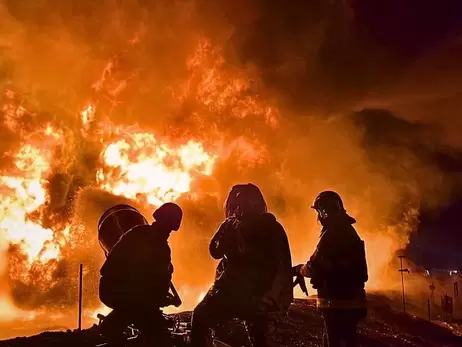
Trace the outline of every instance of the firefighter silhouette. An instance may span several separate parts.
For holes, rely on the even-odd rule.
[[[337,193],[330,191],[324,191],[317,196],[312,207],[318,213],[318,219],[322,226],[321,235],[316,250],[307,263],[303,265],[297,265],[294,269],[295,273],[311,278],[311,284],[318,293],[317,305],[323,316],[325,324],[324,347],[340,347],[344,342],[346,347],[356,346],[357,324],[367,315],[367,311],[365,287],[368,277],[364,243],[360,238],[352,225],[356,222],[354,218],[350,217],[344,208],[342,200]]]
[[[248,324],[250,336],[255,347],[266,346],[266,334],[270,318],[286,313],[293,299],[291,255],[286,233],[273,214],[267,213],[267,207],[262,194],[258,187],[252,184],[235,185],[231,190],[225,204],[225,219],[210,242],[209,251],[212,257],[220,261],[217,268],[215,282],[202,301],[198,304],[193,313],[191,339],[192,346],[199,347],[205,346],[209,333],[209,329],[235,318],[245,320]]]
[[[153,214],[155,221],[152,225],[146,224],[138,225],[126,232],[109,252],[107,258],[100,271],[101,275],[99,290],[100,300],[107,306],[114,310],[102,321],[100,328],[102,334],[110,343],[123,345],[123,331],[129,324],[134,324],[148,341],[155,342],[155,346],[164,346],[169,344],[169,336],[166,322],[162,313],[161,308],[174,304],[173,298],[169,291],[171,283],[173,268],[171,261],[171,252],[168,242],[170,233],[180,228],[182,217],[182,210],[177,204],[167,203],[157,209]],[[124,221],[116,221],[119,226]]]

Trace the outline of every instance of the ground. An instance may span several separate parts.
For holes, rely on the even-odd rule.
[[[370,300],[369,316],[361,325],[359,329],[360,341],[361,346],[368,347],[385,347],[392,346],[403,347],[462,346],[462,337],[458,332],[461,326],[455,323],[449,324],[437,322],[431,322],[402,313],[393,308],[385,297],[373,296]],[[281,346],[310,347],[321,346],[322,330],[323,326],[321,317],[315,308],[313,301],[305,300],[296,300],[290,310],[288,319],[277,324],[274,334],[274,342]],[[95,328],[77,332],[46,332],[36,336],[25,338],[18,338],[0,342],[0,347],[81,347],[94,346],[101,342]],[[181,314],[182,319],[189,320],[189,313]]]

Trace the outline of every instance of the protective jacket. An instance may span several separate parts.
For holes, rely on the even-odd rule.
[[[318,308],[324,308],[347,309],[366,308],[366,301],[365,284],[368,279],[368,273],[366,260],[364,243],[360,238],[352,225],[356,222],[354,219],[346,214],[343,214],[338,217],[326,223],[322,230],[320,240],[314,253],[306,264],[300,269],[300,273],[307,277],[311,277],[311,284],[318,292]]]
[[[283,228],[272,214],[266,213],[262,215],[239,219],[229,218],[224,221],[212,239],[209,249],[213,258],[222,260],[217,269],[215,284],[213,288],[228,297],[228,299],[241,304],[251,310],[274,311],[285,311],[293,300],[290,250],[286,234]]]
[[[157,230],[156,224],[137,226],[125,233],[110,252],[101,270],[100,291],[100,299],[105,305],[114,309],[141,305],[145,307],[162,307],[169,304],[166,300],[168,293],[173,271],[173,266],[171,262],[171,251],[167,240],[168,235]]]

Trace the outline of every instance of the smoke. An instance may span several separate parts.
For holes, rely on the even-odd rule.
[[[97,284],[103,257],[96,240],[96,224],[103,210],[117,203],[130,202],[150,217],[153,206],[140,205],[95,189],[95,179],[104,140],[111,137],[90,124],[87,132],[81,132],[79,112],[90,103],[96,107],[94,123],[112,122],[117,125],[133,125],[156,134],[160,140],[179,145],[193,138],[219,156],[212,176],[195,179],[189,192],[178,199],[186,214],[182,230],[171,237],[176,284],[192,306],[199,293],[181,288],[205,288],[213,279],[214,262],[206,256],[208,241],[223,217],[222,204],[232,184],[250,182],[260,185],[269,206],[289,233],[294,262],[305,262],[317,240],[319,227],[309,206],[319,191],[332,188],[343,195],[348,212],[358,219],[358,230],[367,243],[372,289],[394,286],[393,277],[387,270],[397,251],[405,247],[413,230],[417,229],[419,210],[446,203],[459,179],[447,173],[439,160],[459,151],[461,123],[454,116],[459,109],[460,45],[455,3],[447,0],[421,11],[412,10],[415,2],[400,3],[380,1],[373,9],[364,1],[267,1],[169,1],[152,3],[143,1],[37,1],[1,1],[0,68],[0,89],[15,91],[4,95],[1,168],[9,168],[8,153],[27,141],[32,131],[50,122],[66,136],[54,156],[53,175],[48,180],[49,201],[32,218],[40,219],[44,226],[71,224],[69,239],[58,264],[49,267],[51,281],[43,282],[44,268],[33,269],[28,280],[9,283],[16,305],[29,309],[55,306],[70,307],[76,302],[76,270],[80,262],[86,264],[86,307],[98,307]],[[20,255],[11,248],[8,267],[24,272]],[[440,23],[433,18],[439,12],[452,14]],[[384,13],[393,18],[389,23],[378,15]],[[427,25],[436,28],[428,39]]]

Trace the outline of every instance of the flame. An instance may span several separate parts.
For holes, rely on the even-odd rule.
[[[108,122],[104,111],[108,100],[111,110],[120,103],[119,97],[126,91],[136,75],[124,62],[123,56],[116,55],[107,62],[99,78],[92,86],[91,102],[87,104],[78,112],[80,129],[72,129],[76,135],[100,149],[98,166],[92,184],[107,192],[133,200],[147,207],[178,199],[181,195],[191,192],[193,181],[213,174],[218,155],[205,148],[196,136],[190,135],[182,144],[175,143],[135,126],[130,127],[116,126]],[[18,93],[6,89],[2,109],[4,123],[10,130],[18,132],[23,143],[19,150],[10,154],[14,159],[14,166],[0,173],[0,221],[2,257],[6,254],[5,250],[13,248],[24,260],[6,256],[4,270],[9,272],[10,278],[33,284],[30,273],[41,276],[41,285],[53,280],[53,270],[62,256],[62,251],[69,244],[71,229],[70,221],[63,223],[44,221],[40,212],[51,201],[48,190],[49,180],[59,164],[54,154],[57,148],[64,145],[64,131],[54,123],[47,124],[39,131],[31,132],[23,126],[34,113],[27,111]],[[229,70],[221,49],[212,47],[209,41],[203,40],[186,63],[189,79],[175,89],[185,98],[192,99],[212,117],[217,113],[239,119],[251,116],[263,119],[266,124],[272,127],[278,123],[278,112],[254,91],[257,86],[246,74]],[[241,138],[231,144],[223,143],[220,135],[212,141],[214,148],[221,148],[220,155],[238,154],[241,159],[257,165],[268,157],[264,147],[255,139]],[[190,288],[191,305],[205,296],[204,288]],[[134,39],[129,45],[137,44]],[[89,132],[90,127],[96,132]],[[181,102],[182,97],[175,100]]]
[[[95,118],[95,113],[96,111],[95,106],[94,106],[90,104],[79,114],[81,114],[81,118],[82,124],[85,130],[88,130],[89,126],[89,125]]]
[[[136,73],[125,66],[120,56],[114,56],[106,65],[98,81],[92,85],[92,101],[79,112],[71,112],[80,116],[76,138],[89,144],[98,148],[99,163],[86,185],[97,185],[101,190],[133,200],[147,207],[158,206],[165,202],[175,200],[191,191],[194,181],[213,174],[219,152],[221,158],[236,155],[235,162],[249,168],[262,165],[272,158],[263,140],[252,134],[250,124],[265,125],[271,128],[276,128],[280,120],[279,111],[265,100],[257,78],[252,80],[247,70],[241,69],[237,71],[226,64],[222,50],[211,45],[210,41],[202,40],[186,63],[188,74],[186,82],[172,88],[174,100],[180,107],[191,104],[193,124],[197,133],[206,130],[207,142],[222,150],[213,152],[203,145],[188,127],[181,130],[190,135],[188,140],[178,145],[140,128],[116,126],[100,120],[104,118],[104,101],[109,101],[111,109],[120,104],[120,97],[135,79]],[[21,127],[35,114],[26,109],[22,99],[13,90],[5,90],[2,110],[4,125],[13,132],[17,132],[22,142],[18,150],[9,153],[14,160],[12,166],[0,172],[0,254],[0,271],[10,271],[10,278],[28,282],[29,270],[39,268],[41,284],[45,286],[53,279],[51,274],[71,236],[71,221],[64,223],[45,223],[37,213],[48,204],[50,199],[47,186],[51,175],[58,164],[55,149],[64,143],[64,133],[52,124],[46,124],[44,128],[31,134]],[[396,248],[393,238],[386,235],[366,241],[371,265],[374,270],[383,268]],[[191,288],[183,286],[180,290],[187,298],[187,305],[194,305],[206,295],[208,286]],[[225,130],[242,118],[250,118],[231,142],[225,135]],[[6,254],[11,247],[25,259],[13,264]],[[377,278],[379,274],[371,270],[372,277]],[[136,38],[129,42],[134,45],[140,39]],[[96,130],[93,134],[87,131],[91,128]]]
[[[47,202],[48,197],[45,186],[48,182],[46,178],[51,169],[50,163],[53,156],[53,148],[60,136],[51,126],[47,126],[42,132],[45,142],[41,147],[31,144],[24,144],[16,153],[12,154],[15,164],[0,177],[0,230],[3,235],[3,242],[18,247],[20,251],[26,258],[26,264],[30,270],[34,263],[44,264],[53,259],[58,259],[60,252],[60,245],[55,242],[54,230],[42,226],[40,221],[31,218],[31,214],[36,211]],[[22,278],[27,277],[27,273],[21,274]],[[4,244],[3,248],[8,247]]]
[[[201,302],[203,300],[207,293],[207,291],[201,291],[203,292],[200,292],[199,296],[198,294],[197,302]]]
[[[0,322],[6,322],[11,321],[28,316],[26,312],[21,311],[15,307],[8,297],[4,295],[0,295]]]
[[[4,123],[9,129],[13,130],[17,130],[19,122],[23,117],[27,115],[34,116],[35,114],[31,113],[25,109],[23,105],[23,101],[16,92],[10,89],[6,89],[4,92],[4,98],[6,102],[4,102],[1,108],[3,115],[4,119]],[[19,128],[20,132],[23,129]]]
[[[158,142],[154,135],[150,133],[134,133],[127,135],[123,138],[105,146],[102,156],[103,167],[97,173],[97,181],[102,189],[117,195],[123,196],[134,200],[140,200],[154,206],[158,206],[165,202],[177,199],[180,195],[189,191],[194,176],[201,175],[211,175],[216,158],[215,156],[206,152],[201,143],[190,141],[186,144],[176,148]]]
[[[51,123],[45,125],[37,132],[27,128],[30,117],[35,115],[24,108],[24,102],[18,93],[9,89],[4,92],[3,103],[1,107],[4,125],[19,134],[22,144],[18,150],[8,154],[14,159],[13,165],[0,173],[0,244],[3,272],[8,271],[10,279],[18,280],[24,283],[34,283],[33,276],[40,274],[43,284],[53,279],[53,272],[62,256],[61,252],[70,240],[71,229],[70,220],[63,223],[44,219],[41,211],[49,205],[51,198],[48,191],[49,179],[58,165],[55,155],[57,148],[64,145],[64,132]],[[111,105],[116,105],[119,94],[123,92],[134,75],[129,71],[122,71],[119,56],[115,55],[107,64],[100,78],[92,87],[95,93],[91,98],[94,102],[89,103],[79,112],[81,129],[86,142],[101,143],[100,161],[96,171],[95,184],[105,191],[140,202],[145,205],[157,206],[165,202],[178,199],[181,195],[190,191],[192,182],[199,177],[212,175],[217,156],[207,151],[200,142],[191,140],[179,145],[173,145],[167,140],[157,138],[154,134],[138,129],[117,127],[96,119],[96,106],[99,101],[109,100]],[[89,133],[90,125],[96,129],[96,133]],[[111,138],[104,137],[107,133],[111,133]],[[12,250],[14,255],[9,255],[7,250]]]
[[[222,47],[213,47],[209,40],[203,39],[198,44],[194,52],[187,61],[187,68],[190,73],[189,79],[183,84],[179,86],[176,96],[180,101],[188,97],[193,97],[197,103],[213,113],[224,114],[226,119],[232,118],[241,119],[250,117],[263,119],[266,125],[275,129],[279,123],[279,113],[277,108],[271,105],[262,98],[257,76],[253,71],[232,69],[225,61]],[[248,78],[254,76],[257,78]]]

